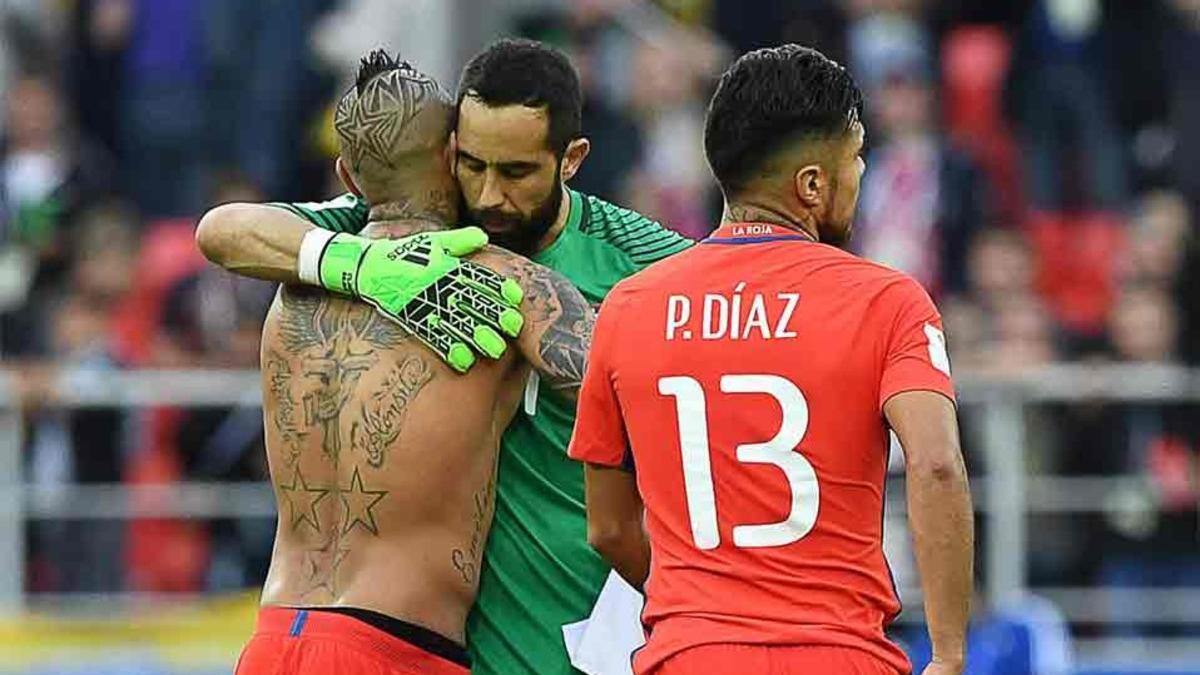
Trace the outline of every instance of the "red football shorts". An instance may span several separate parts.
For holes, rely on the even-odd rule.
[[[733,644],[712,644],[689,648],[670,657],[652,671],[640,675],[738,675],[748,673],[759,675],[903,675],[893,667],[863,651],[851,648],[824,646],[776,646]]]
[[[255,633],[242,652],[235,671],[236,675],[327,675],[334,672],[343,675],[468,675],[469,669],[452,661],[424,650],[397,637],[350,616],[316,610],[277,608],[261,608],[259,614]]]

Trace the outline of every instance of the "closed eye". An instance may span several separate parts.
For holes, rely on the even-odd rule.
[[[500,170],[501,175],[507,178],[516,179],[522,178],[531,175],[537,168],[523,165],[518,166],[502,166]]]

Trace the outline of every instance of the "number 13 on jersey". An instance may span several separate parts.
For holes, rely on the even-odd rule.
[[[820,489],[814,467],[797,449],[807,431],[809,416],[807,402],[799,388],[788,379],[776,375],[758,374],[722,375],[720,382],[721,392],[729,394],[762,394],[772,396],[782,408],[782,423],[775,437],[765,442],[740,444],[736,448],[736,461],[748,464],[770,464],[781,468],[789,486],[791,501],[789,515],[782,521],[766,524],[740,524],[733,527],[733,544],[742,548],[775,547],[788,545],[801,539],[812,530],[818,514]],[[704,390],[696,379],[684,375],[659,378],[658,393],[675,398],[686,497],[693,539],[697,549],[708,550],[718,547],[720,542],[708,429],[708,407]]]

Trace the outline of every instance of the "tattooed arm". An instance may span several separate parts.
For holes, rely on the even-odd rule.
[[[572,396],[577,394],[583,377],[595,319],[594,312],[579,290],[561,274],[523,258],[506,253],[505,260],[498,272],[516,279],[525,291],[525,297],[520,309],[527,320],[518,341],[518,346],[522,353],[530,362],[546,384]]]

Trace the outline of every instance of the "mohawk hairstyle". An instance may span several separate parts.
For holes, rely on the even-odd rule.
[[[366,87],[375,77],[394,70],[416,70],[406,61],[400,60],[398,52],[394,58],[385,49],[375,49],[360,60],[359,67],[356,77],[355,88],[358,95],[362,95]]]
[[[385,50],[376,49],[361,60],[354,87],[347,91],[336,107],[334,125],[345,156],[354,171],[363,171],[365,162],[370,161],[382,168],[393,169],[405,154],[428,147],[433,141],[427,137],[430,121],[437,119],[426,114],[438,106],[449,116],[451,103],[449,96],[438,83],[406,62],[390,55]]]

